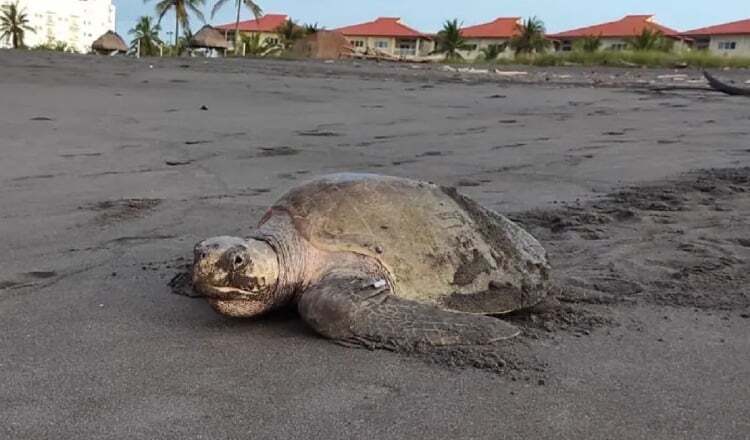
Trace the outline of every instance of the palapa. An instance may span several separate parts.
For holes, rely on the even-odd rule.
[[[107,32],[95,40],[92,44],[92,50],[96,52],[110,53],[117,52],[127,52],[129,48],[123,39],[115,31],[107,31]]]
[[[190,48],[226,49],[227,49],[231,46],[223,34],[215,28],[209,25],[206,25],[194,35],[190,41]]]

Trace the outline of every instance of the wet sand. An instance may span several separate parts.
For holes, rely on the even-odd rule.
[[[0,246],[0,438],[57,438],[397,438],[746,439],[750,434],[746,403],[750,400],[750,290],[750,101],[701,90],[700,72],[609,69],[532,69],[524,79],[444,71],[439,66],[240,60],[133,60],[0,51]],[[499,372],[446,366],[388,352],[346,349],[319,338],[290,311],[255,320],[235,320],[216,315],[204,302],[171,294],[167,283],[188,261],[193,243],[210,235],[248,233],[274,198],[310,176],[339,171],[365,171],[424,179],[451,186],[522,223],[543,242],[555,267],[555,296],[537,309],[511,318],[525,333],[507,353],[509,368]],[[741,71],[720,73],[741,82],[749,75]],[[682,82],[698,90],[663,90]]]

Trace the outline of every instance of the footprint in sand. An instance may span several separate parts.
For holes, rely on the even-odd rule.
[[[266,157],[289,156],[300,154],[300,150],[294,148],[289,146],[280,146],[278,147],[261,147],[258,156],[261,157]]]

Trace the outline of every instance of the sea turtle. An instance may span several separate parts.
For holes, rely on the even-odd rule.
[[[294,303],[304,321],[323,336],[344,344],[405,351],[426,350],[437,347],[486,345],[516,336],[520,332],[512,325],[491,315],[501,315],[537,304],[548,294],[550,269],[543,247],[519,226],[452,189],[410,179],[369,174],[344,173],[322,176],[292,189],[269,209],[249,238],[223,236],[208,239],[195,245],[192,281],[195,292],[206,299],[217,312],[236,317],[252,317]]]

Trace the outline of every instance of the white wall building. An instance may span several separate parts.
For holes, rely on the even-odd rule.
[[[746,57],[750,56],[750,19],[742,20],[698,29],[686,32],[684,35],[694,40],[693,48],[700,50],[708,50],[713,53],[726,56],[742,56]]]
[[[25,12],[31,26],[36,32],[27,32],[24,39],[25,45],[29,47],[60,41],[64,42],[79,52],[86,53],[90,51],[92,42],[108,30],[115,30],[116,12],[111,0],[18,0],[19,8]],[[11,43],[7,40],[0,40],[0,47],[10,47]],[[0,6],[16,2],[17,0],[0,0]]]

